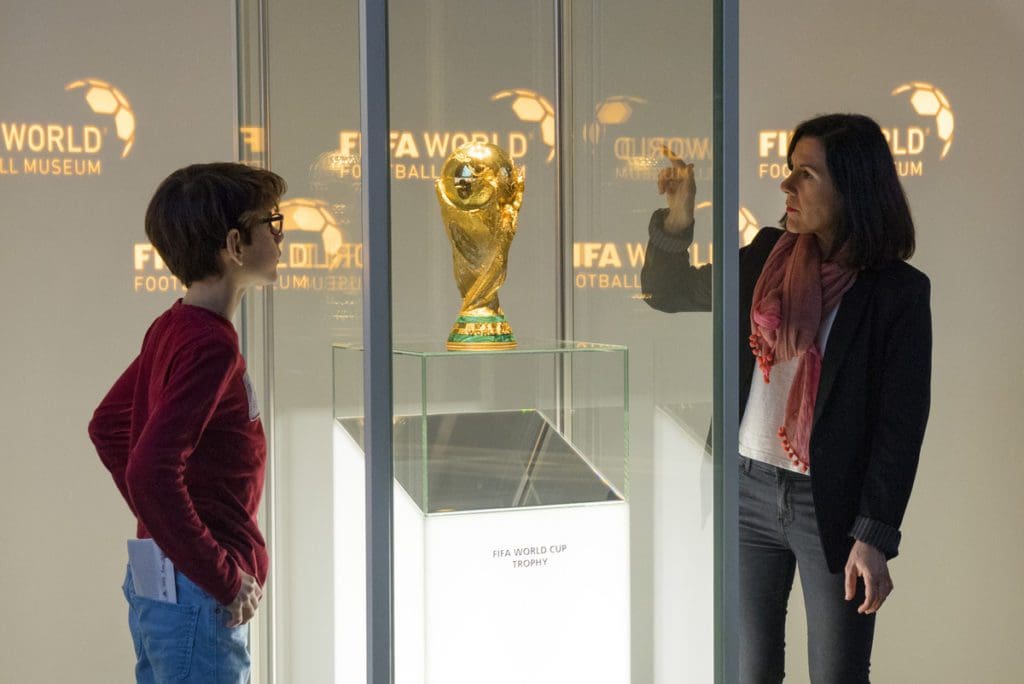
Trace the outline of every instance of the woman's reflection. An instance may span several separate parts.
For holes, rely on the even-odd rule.
[[[667,208],[656,210],[651,217],[649,227],[649,241],[644,264],[641,273],[641,288],[645,302],[654,309],[671,313],[683,311],[710,311],[712,303],[712,264],[696,267],[691,266],[688,250],[693,240],[694,228],[694,205],[696,190],[693,164],[688,164],[677,156],[667,147],[663,146],[662,152],[670,162],[670,166],[661,170],[657,179],[658,192],[666,197]]]

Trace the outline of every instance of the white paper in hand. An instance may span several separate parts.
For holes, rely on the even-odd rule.
[[[134,591],[139,596],[154,600],[172,603],[177,603],[174,570],[173,564],[152,539],[132,539],[127,541],[128,547],[129,563],[131,567]]]

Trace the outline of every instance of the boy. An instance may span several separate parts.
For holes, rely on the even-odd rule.
[[[274,283],[283,240],[283,218],[275,211],[287,184],[273,172],[232,163],[195,164],[174,172],[158,186],[146,212],[145,233],[173,274],[186,286],[188,292],[150,326],[139,354],[100,403],[89,425],[90,438],[139,524],[135,541],[123,590],[129,603],[129,624],[137,658],[136,681],[246,682],[249,666],[246,623],[255,615],[268,567],[266,546],[255,519],[263,487],[266,444],[257,404],[231,319],[246,288]],[[173,565],[172,596],[141,596],[135,591],[159,574],[142,566],[140,546],[160,568],[166,557]]]

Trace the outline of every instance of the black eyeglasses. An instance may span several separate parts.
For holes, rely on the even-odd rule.
[[[284,229],[284,219],[283,215],[279,213],[275,213],[268,217],[257,221],[258,225],[265,223],[269,225],[271,233],[275,238],[279,238],[283,235]]]

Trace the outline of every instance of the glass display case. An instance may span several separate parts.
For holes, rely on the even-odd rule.
[[[498,667],[503,681],[626,681],[629,677],[628,361],[625,347],[575,342],[521,342],[515,351],[448,352],[440,344],[405,344],[394,349],[394,620],[396,681],[455,684],[493,680]],[[349,383],[362,367],[362,350],[356,345],[334,346],[335,389],[334,462],[335,680],[365,681],[365,503],[362,411],[354,410]],[[574,392],[569,403],[560,400],[553,378],[559,365],[600,378],[587,393]]]
[[[370,382],[370,391],[387,385],[393,397],[395,683],[478,681],[653,683],[728,681],[734,590],[728,581],[734,470],[728,437],[735,429],[735,380],[722,360],[737,358],[728,344],[736,316],[725,287],[740,235],[734,181],[722,182],[736,133],[724,133],[721,63],[723,0],[630,2],[392,0],[387,5],[387,60],[388,104],[388,142],[364,144],[360,107],[367,97],[360,70],[359,3],[354,0],[240,0],[240,26],[261,36],[261,58],[239,60],[244,89],[263,106],[240,137],[245,158],[269,165],[289,181],[283,260],[277,285],[252,313],[271,401],[274,607],[263,633],[269,634],[267,681],[358,682],[366,664],[364,512],[364,329],[385,314],[392,324],[394,343],[389,375]],[[469,141],[499,146],[526,175],[516,207],[515,239],[501,256],[501,303],[520,345],[513,352],[448,352],[444,346],[467,298],[458,252],[436,185],[452,152]],[[691,164],[697,190],[689,266],[714,265],[713,302],[703,307],[664,307],[644,276],[653,249],[651,216],[668,205],[659,177],[681,162]],[[389,240],[370,250],[366,165],[371,157],[388,165]],[[365,305],[380,291],[367,287],[367,254],[389,257],[391,300]]]

